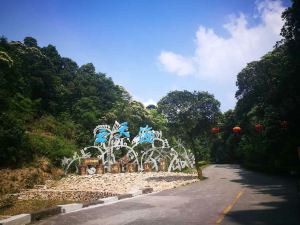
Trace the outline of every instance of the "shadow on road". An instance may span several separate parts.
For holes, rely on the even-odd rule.
[[[236,182],[249,189],[248,194],[244,195],[239,208],[226,215],[227,218],[230,223],[223,223],[226,224],[234,224],[253,225],[260,224],[296,225],[300,225],[300,206],[299,199],[297,196],[297,191],[296,180],[292,178],[272,175],[267,175],[262,173],[243,170],[237,170],[242,179],[232,180],[230,182]],[[251,206],[251,209],[243,210],[243,202]],[[229,165],[217,165],[220,167],[228,168],[228,166]],[[235,165],[233,166],[229,166],[231,168],[239,168]],[[256,199],[258,195],[260,199]]]

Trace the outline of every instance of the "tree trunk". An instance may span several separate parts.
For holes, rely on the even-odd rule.
[[[197,153],[196,147],[194,142],[194,138],[191,134],[190,136],[192,140],[191,139],[191,143],[192,151],[194,155],[195,159],[195,165],[197,172],[199,180],[200,179],[202,179],[203,178],[201,166],[200,167],[198,163],[200,160],[199,155]]]

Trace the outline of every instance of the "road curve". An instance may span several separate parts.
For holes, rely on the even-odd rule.
[[[58,215],[36,223],[40,225],[108,225],[174,225],[198,224],[205,225],[219,224],[226,225],[263,225],[261,224],[290,225],[300,225],[300,213],[295,180],[281,177],[272,176],[254,172],[247,171],[236,165],[211,165],[204,170],[204,175],[207,179],[187,186],[139,197],[133,198],[113,204],[90,208],[71,213]]]

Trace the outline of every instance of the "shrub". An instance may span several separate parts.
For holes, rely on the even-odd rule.
[[[29,175],[28,177],[25,181],[26,188],[31,188],[36,184],[38,183],[39,177],[38,173],[36,172],[31,174],[30,173],[30,177]]]
[[[0,163],[1,167],[11,166],[16,167],[21,166],[24,162],[32,161],[32,155],[27,147],[28,141],[25,132],[24,125],[15,117],[11,115],[3,114],[0,117],[0,140],[1,146]]]
[[[13,195],[6,195],[0,198],[0,209],[2,209],[7,208],[12,206],[16,203],[17,199],[17,197]]]
[[[72,155],[75,150],[76,152],[77,146],[71,141],[60,137],[43,134],[38,134],[32,133],[30,134],[29,135],[29,139],[30,147],[35,154],[36,155],[41,157],[42,156],[48,157],[52,162],[55,165],[60,165],[61,160],[64,156],[68,157]]]

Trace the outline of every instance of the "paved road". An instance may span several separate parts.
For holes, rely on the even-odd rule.
[[[295,181],[290,179],[266,175],[247,171],[235,165],[213,165],[205,169],[204,174],[207,178],[206,180],[175,189],[138,197],[112,204],[83,210],[63,215],[59,215],[37,223],[41,225],[49,224],[54,225],[117,225],[121,224],[130,225],[185,225],[194,224],[209,225],[213,224],[232,225],[260,225],[264,224],[293,225],[300,225],[300,214]]]

